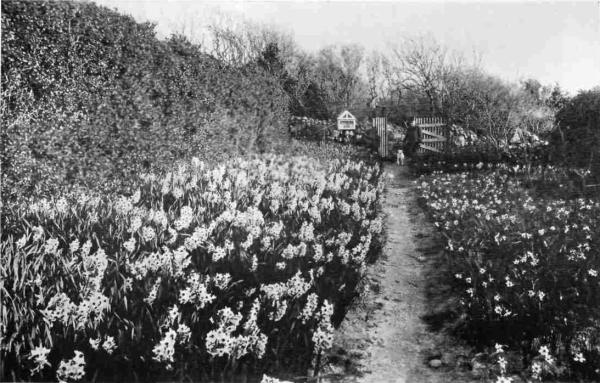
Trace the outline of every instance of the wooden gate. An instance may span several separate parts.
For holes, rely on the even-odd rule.
[[[386,117],[374,117],[372,123],[376,130],[379,138],[379,153],[380,157],[384,159],[388,157],[389,154],[388,143],[387,120]]]
[[[449,143],[449,129],[448,127],[442,118],[434,117],[425,117],[423,118],[414,118],[413,123],[412,121],[413,126],[418,126],[421,130],[421,143],[416,152],[420,154],[433,152],[438,153],[444,152],[446,150]]]

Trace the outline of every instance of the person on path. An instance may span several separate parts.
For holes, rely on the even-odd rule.
[[[420,127],[416,125],[411,125],[408,129],[404,142],[404,151],[407,157],[413,159],[419,146],[422,141],[421,136],[422,136]]]

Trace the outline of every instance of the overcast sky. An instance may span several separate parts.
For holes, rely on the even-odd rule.
[[[532,76],[544,84],[558,83],[571,92],[600,85],[600,0],[573,2],[540,2],[536,1],[484,2],[463,1],[459,2],[403,2],[273,1],[229,1],[225,2],[166,0],[96,0],[95,2],[131,15],[140,21],[147,20],[157,22],[159,35],[165,36],[186,22],[196,19],[199,25],[207,20],[207,15],[217,9],[256,21],[274,24],[291,33],[300,46],[310,51],[335,43],[358,43],[369,49],[385,50],[388,43],[407,35],[431,34],[449,47],[470,54],[474,49],[482,54],[484,68],[511,82]]]

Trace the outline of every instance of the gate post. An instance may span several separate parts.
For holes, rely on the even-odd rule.
[[[378,150],[380,158],[384,159],[388,157],[388,148],[387,125],[387,119],[384,115],[384,117],[377,117],[373,118],[373,125],[377,131],[379,139],[379,146]]]

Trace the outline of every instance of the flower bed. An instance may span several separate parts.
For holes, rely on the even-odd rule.
[[[110,199],[82,195],[39,201],[6,211],[0,248],[1,297],[0,378],[74,381],[85,377],[112,379],[193,377],[204,378],[237,373],[255,375],[271,371],[305,372],[308,367],[318,368],[320,352],[330,347],[333,327],[341,318],[369,259],[378,254],[381,222],[376,213],[381,189],[379,166],[347,160],[318,161],[310,158],[266,155],[250,160],[237,160],[209,169],[197,159],[162,177],[148,175],[133,196]]]
[[[486,141],[461,147],[453,147],[448,151],[440,153],[426,153],[419,155],[412,164],[413,171],[418,175],[429,174],[435,171],[452,172],[461,172],[470,169],[482,169],[483,166],[487,169],[500,167],[506,164],[513,166],[531,166],[548,165],[552,157],[550,149],[547,145],[540,144],[536,145],[517,145],[499,146]]]
[[[463,334],[481,347],[504,344],[521,353],[525,361],[530,364],[534,378],[546,374],[587,376],[597,378],[600,354],[600,201],[590,199],[567,199],[541,197],[523,186],[523,180],[532,175],[518,167],[500,166],[497,170],[448,174],[438,172],[420,179],[419,189],[424,202],[435,224],[447,240],[447,267],[454,278],[457,326]],[[549,178],[558,171],[552,167],[535,174]]]

